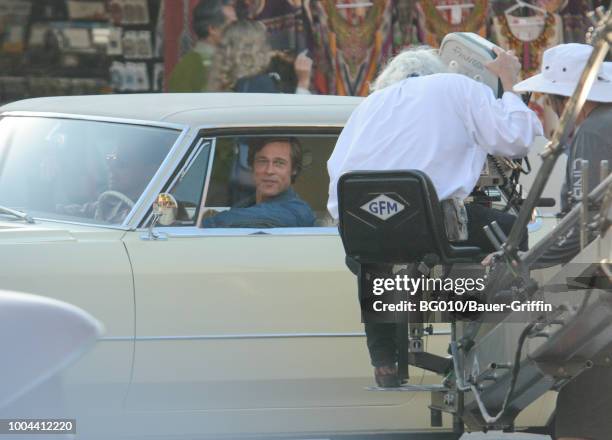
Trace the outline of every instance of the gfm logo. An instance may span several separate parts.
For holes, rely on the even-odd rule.
[[[365,211],[383,220],[386,220],[404,210],[405,206],[397,201],[390,198],[383,194],[378,196],[360,207]]]

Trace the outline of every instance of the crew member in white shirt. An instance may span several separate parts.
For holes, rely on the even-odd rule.
[[[328,164],[330,179],[328,209],[333,218],[338,219],[337,182],[342,173],[355,170],[419,169],[431,178],[440,200],[455,198],[461,201],[471,193],[485,164],[487,154],[511,157],[525,157],[535,137],[543,134],[543,128],[537,117],[512,90],[518,78],[520,63],[511,51],[506,52],[496,48],[496,59],[485,66],[500,78],[505,92],[501,99],[496,99],[490,87],[462,75],[447,72],[437,52],[429,48],[419,48],[402,52],[390,62],[373,84],[373,92],[355,109],[340,136]],[[376,327],[373,338],[367,324],[368,346],[379,386],[397,386],[396,363],[396,349],[393,339],[394,325],[370,324]],[[475,204],[467,205],[468,229],[468,240],[463,243],[481,247],[485,251],[494,251],[481,228],[495,219],[508,234],[515,216]],[[380,326],[389,330],[388,334],[380,334]],[[527,231],[521,247],[527,247]]]

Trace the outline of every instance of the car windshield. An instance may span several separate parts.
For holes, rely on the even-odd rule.
[[[122,223],[147,186],[180,133],[176,130],[135,125],[94,121],[32,117],[6,117],[0,120],[0,205],[28,213],[31,217],[108,225],[118,225]]]

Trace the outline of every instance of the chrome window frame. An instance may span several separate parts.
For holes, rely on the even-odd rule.
[[[309,131],[313,131],[312,135],[339,135],[344,126],[343,124],[308,125],[298,124],[281,124],[277,125],[263,124],[242,125],[202,126],[196,128],[196,133],[192,142],[198,139],[213,140],[213,145],[210,152],[207,174],[203,191],[202,201],[204,201],[209,189],[211,174],[216,148],[216,141],[219,136],[235,136],[243,133],[255,135],[251,130],[260,130],[267,131],[271,134],[278,134],[288,130],[302,131],[303,135],[307,136]],[[209,236],[267,236],[271,235],[282,236],[288,235],[295,236],[338,236],[339,232],[336,226],[322,226],[279,228],[203,228],[195,226],[156,226],[153,230],[162,234],[167,237],[179,238]],[[148,228],[143,227],[149,221],[148,217],[138,230],[145,232],[140,238],[149,239]],[[200,205],[197,224],[199,224],[202,211]],[[328,133],[321,133],[316,130],[326,130]]]
[[[55,119],[65,119],[112,123],[169,129],[178,131],[177,139],[171,147],[156,172],[152,177],[132,209],[120,225],[107,225],[82,221],[74,221],[41,217],[34,217],[34,219],[44,221],[117,230],[135,230],[138,224],[138,214],[147,206],[145,214],[176,168],[176,163],[172,166],[170,174],[168,170],[170,165],[170,158],[178,152],[189,133],[189,125],[156,121],[101,116],[81,115],[67,113],[24,111],[8,111],[0,114],[0,117],[33,117]],[[156,185],[152,183],[162,181],[161,185]],[[179,156],[182,159],[184,153]],[[154,190],[159,187],[157,191]]]
[[[216,151],[218,137],[212,137],[202,136],[202,139],[206,140],[210,140],[212,143],[211,149],[210,149],[204,186],[201,195],[200,202],[200,206],[198,206],[198,213],[196,218],[195,227],[202,222],[204,203],[208,194],[212,172],[212,168]]]
[[[196,137],[193,139],[196,143],[192,150],[189,152],[184,164],[176,173],[172,181],[165,185],[166,191],[171,193],[189,171],[191,167],[207,144],[208,142],[210,145],[205,180],[204,188],[207,189],[208,176],[212,166],[211,158],[213,158],[216,144],[216,138]],[[152,213],[148,214],[142,223],[138,223],[144,226],[150,225]],[[195,224],[198,224],[200,220],[199,217],[201,214],[199,213],[200,206],[198,206],[198,216],[195,220]],[[200,193],[200,203],[205,194]]]
[[[194,226],[165,226],[163,227],[155,227],[154,231],[159,233],[168,238],[220,237],[224,237],[247,236],[251,237],[282,236],[339,236],[338,227],[320,227],[315,226],[311,227],[292,227],[270,228],[202,228]],[[142,228],[137,231],[141,232],[141,238],[147,240],[150,238],[148,228]]]

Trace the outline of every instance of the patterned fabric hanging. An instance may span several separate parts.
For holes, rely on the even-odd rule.
[[[305,3],[306,12],[313,31],[313,46],[315,71],[313,73],[315,89],[318,93],[343,95],[364,96],[369,93],[369,84],[375,77],[381,64],[391,56],[393,39],[392,24],[393,1],[387,0],[372,0],[370,7],[348,8],[338,9],[335,0],[319,0]]]
[[[559,13],[562,9],[566,7],[568,3],[568,0],[538,0],[533,4],[545,10],[550,13]]]
[[[562,21],[559,15],[549,13],[543,18],[539,16],[518,17],[501,14],[495,17],[493,27],[497,43],[506,50],[514,50],[522,65],[522,78],[526,78],[538,73],[543,52],[550,47],[559,44],[563,41],[562,28]]]
[[[548,13],[544,16],[536,15],[522,17],[502,13],[493,18],[493,28],[497,44],[507,50],[513,50],[522,64],[521,78],[527,78],[539,73],[543,52],[548,48],[563,42],[562,20],[558,14]],[[536,112],[543,124],[547,136],[555,129],[557,118],[544,95],[533,93],[529,107]]]
[[[474,32],[486,38],[487,32],[487,22],[488,0],[422,0],[417,4],[420,32],[420,40],[427,45],[438,48],[445,35],[452,32]]]
[[[416,0],[397,0],[393,2],[395,6],[393,24],[393,39],[394,53],[399,53],[402,49],[412,45],[416,45],[420,44],[418,37],[418,27],[416,19]]]

